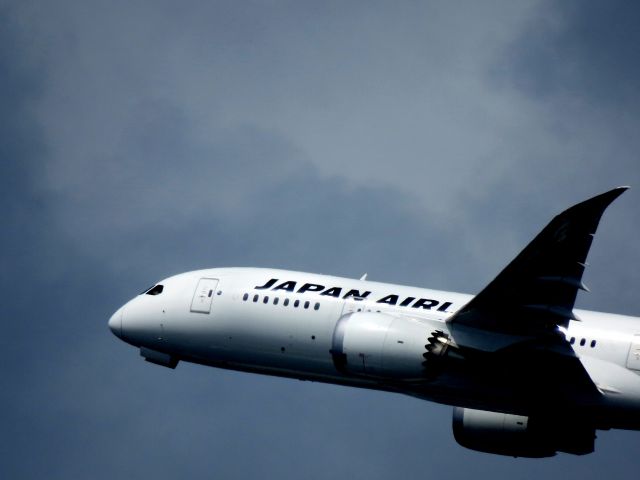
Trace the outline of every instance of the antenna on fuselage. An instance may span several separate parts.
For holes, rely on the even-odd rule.
[[[360,277],[361,282],[362,281],[368,280],[367,279],[367,275],[369,274],[365,273]]]

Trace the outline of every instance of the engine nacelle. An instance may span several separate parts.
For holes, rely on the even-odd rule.
[[[553,456],[558,452],[563,452],[582,455],[594,452],[595,429],[591,426],[575,420],[565,420],[561,417],[551,418],[532,418],[524,416],[456,407],[453,413],[453,431],[456,441],[464,447],[481,452],[518,457],[540,458]]]
[[[340,318],[334,332],[331,352],[337,368],[345,373],[370,377],[402,380],[424,377],[425,345],[433,328],[415,319],[372,312],[361,312],[346,315]]]

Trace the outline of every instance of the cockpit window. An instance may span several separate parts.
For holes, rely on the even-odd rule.
[[[150,295],[158,295],[161,293],[162,293],[164,287],[160,284],[156,285],[146,291],[145,294]]]

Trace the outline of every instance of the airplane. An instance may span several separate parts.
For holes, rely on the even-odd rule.
[[[399,393],[453,406],[453,434],[459,445],[481,452],[518,457],[541,458],[563,453],[582,455],[594,452],[597,430],[619,429],[640,430],[640,318],[574,309],[577,292],[588,290],[582,281],[587,255],[603,212],[627,187],[618,187],[571,207],[555,217],[494,280],[475,296],[368,281],[365,274],[360,280],[286,270],[259,268],[214,268],[183,273],[162,280],[118,309],[108,321],[111,331],[122,340],[138,348],[145,361],[174,369],[180,361],[227,369]]]

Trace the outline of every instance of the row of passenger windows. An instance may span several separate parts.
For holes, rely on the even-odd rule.
[[[586,342],[586,338],[582,338],[579,343],[580,346],[585,346]],[[574,345],[576,342],[576,337],[571,337],[570,341],[568,342],[572,345]],[[591,348],[594,348],[596,345],[596,340],[591,340],[590,345]]]
[[[297,299],[292,302],[293,308],[297,308],[303,303]],[[261,295],[255,294],[251,300],[256,304],[259,300]],[[310,309],[310,302],[306,300],[303,304],[303,309]],[[290,302],[289,298],[284,298],[282,304],[284,306],[289,306]],[[269,304],[269,296],[264,296],[261,301],[265,304]],[[274,305],[279,305],[279,297],[273,297],[272,301]],[[319,310],[320,306],[320,302],[316,302],[313,306],[313,310]],[[249,294],[245,293],[243,296],[243,301],[249,301]]]

